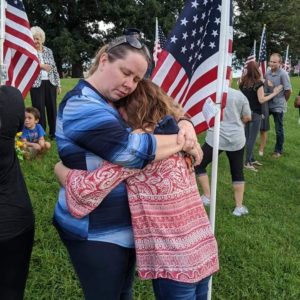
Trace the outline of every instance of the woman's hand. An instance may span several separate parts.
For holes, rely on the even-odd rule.
[[[279,85],[274,88],[273,93],[275,93],[275,95],[276,95],[283,90],[283,85]]]
[[[196,133],[195,132],[194,128],[191,122],[186,120],[180,120],[178,124],[178,125],[180,129],[178,134],[178,138],[177,140],[178,144],[184,143],[183,148],[182,150],[193,156],[195,160],[195,165],[197,165],[201,162],[203,155],[200,145],[198,142]]]
[[[67,176],[70,170],[70,169],[63,165],[63,164],[61,161],[57,163],[56,164],[54,168],[54,172],[60,184],[65,187],[66,183]]]
[[[48,64],[40,64],[41,69],[43,69],[48,72],[51,70],[51,66]]]

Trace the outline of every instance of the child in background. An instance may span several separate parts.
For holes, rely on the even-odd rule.
[[[38,124],[40,116],[39,112],[36,108],[32,107],[27,107],[25,110],[25,119],[24,126],[22,132],[21,139],[23,143],[23,149],[26,151],[24,155],[26,159],[30,159],[34,158],[38,154],[40,154],[45,152],[51,148],[51,144],[44,139],[45,134],[44,130],[40,124]]]

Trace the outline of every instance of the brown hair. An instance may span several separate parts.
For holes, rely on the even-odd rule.
[[[115,103],[116,107],[124,107],[126,112],[128,116],[128,123],[131,128],[136,129],[140,128],[146,131],[153,131],[157,123],[167,115],[171,115],[176,119],[183,115],[183,111],[180,105],[178,104],[170,97],[159,87],[149,79],[143,79],[138,83],[137,87],[134,92],[129,95],[121,100]]]
[[[251,88],[261,80],[261,75],[259,70],[258,65],[255,61],[250,61],[247,65],[245,69],[245,71],[241,78],[241,80],[239,86],[241,88]]]
[[[149,51],[146,46],[147,45],[143,45],[141,49],[138,49],[133,47],[126,43],[115,46],[109,50],[110,44],[114,43],[115,39],[110,43],[105,45],[99,49],[95,56],[93,60],[94,61],[90,68],[88,72],[88,76],[91,76],[97,69],[99,65],[100,58],[102,54],[107,53],[109,62],[113,62],[119,59],[125,59],[129,52],[133,52],[141,54],[145,59],[148,65],[149,66],[151,62]],[[116,38],[117,39],[121,37]]]
[[[40,113],[38,109],[34,107],[26,107],[25,112],[30,113],[34,116],[35,120],[39,120],[40,118]]]

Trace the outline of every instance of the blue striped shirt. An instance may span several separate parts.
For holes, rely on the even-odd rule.
[[[56,131],[56,137],[59,155],[64,164],[68,167],[74,169],[93,170],[101,166],[102,161],[106,160],[130,168],[142,168],[155,158],[156,140],[153,135],[147,133],[143,134],[133,134],[121,117],[116,109],[111,106],[100,93],[84,80],[80,80],[73,90],[67,93],[59,107]],[[92,213],[81,219],[74,218],[67,209],[64,189],[61,188],[58,201],[55,208],[54,217],[55,223],[66,238],[84,239],[109,242],[126,247],[134,247],[129,207],[125,183],[123,182],[114,189]]]

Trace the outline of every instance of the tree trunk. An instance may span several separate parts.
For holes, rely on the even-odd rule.
[[[82,78],[83,76],[83,68],[81,63],[79,62],[75,63],[73,63],[72,66],[72,78]]]

